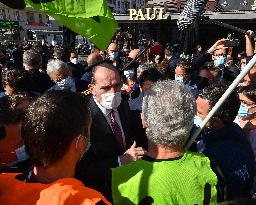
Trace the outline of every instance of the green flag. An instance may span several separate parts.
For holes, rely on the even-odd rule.
[[[39,1],[31,0],[25,0],[27,7],[31,7],[35,9],[40,10],[46,13],[54,18],[55,20],[64,25],[73,31],[85,37],[97,46],[100,50],[105,50],[112,38],[117,28],[117,24],[112,14],[105,1],[106,0],[43,0]]]

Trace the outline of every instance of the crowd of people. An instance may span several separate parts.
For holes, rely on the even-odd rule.
[[[209,49],[204,51],[201,44],[195,48],[195,53],[189,57],[180,54],[176,45],[163,45],[156,43],[147,46],[144,53],[141,49],[131,47],[132,43],[123,47],[114,40],[104,52],[94,48],[87,58],[86,64],[79,62],[78,53],[73,50],[67,51],[59,47],[50,52],[47,46],[38,44],[24,48],[16,45],[9,54],[2,49],[0,53],[1,72],[0,105],[0,204],[39,204],[46,205],[55,204],[123,204],[149,205],[178,204],[190,205],[199,204],[255,204],[256,192],[255,158],[256,148],[256,64],[249,72],[207,123],[198,137],[189,149],[185,149],[186,144],[220,98],[254,55],[254,48],[252,42],[252,32],[248,31],[245,37],[246,41],[245,51],[231,53],[232,49],[224,47],[226,39],[217,40]]]

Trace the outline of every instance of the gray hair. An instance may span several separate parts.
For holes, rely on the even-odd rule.
[[[138,68],[137,69],[137,78],[138,76],[138,79],[141,74],[141,72],[142,74],[144,70],[147,70],[151,68],[156,68],[155,65],[145,64],[140,64]]]
[[[157,82],[147,91],[145,93],[143,100],[143,106],[142,111],[144,115],[144,118],[148,126],[146,130],[147,136],[154,144],[162,145],[170,147],[178,145],[184,145],[188,138],[193,125],[193,120],[196,113],[196,107],[194,99],[191,93],[187,87],[183,85],[179,85],[177,82],[169,80]]]
[[[42,59],[41,55],[37,52],[36,52],[33,50],[28,50],[24,52],[23,57],[23,63],[28,65],[29,66],[34,67],[32,66],[37,67],[41,67],[42,63]]]
[[[51,75],[52,72],[65,73],[67,73],[69,69],[67,64],[64,62],[58,59],[53,59],[52,61],[51,59],[47,65],[47,74],[50,75]]]

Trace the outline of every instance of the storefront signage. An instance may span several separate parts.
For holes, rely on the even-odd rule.
[[[168,18],[164,15],[164,8],[146,8],[144,13],[142,10],[142,9],[137,10],[135,9],[129,9],[130,15],[129,21],[130,20],[163,20]]]
[[[9,21],[1,20],[0,23],[0,28],[3,29],[8,29],[6,28],[12,29],[20,27],[19,26],[18,22],[14,21]]]

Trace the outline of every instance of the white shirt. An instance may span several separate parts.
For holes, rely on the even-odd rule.
[[[113,110],[114,112],[115,118],[121,130],[123,141],[124,146],[126,147],[125,138],[124,132],[122,126],[119,114],[117,110],[117,109],[108,109],[104,108],[101,104],[97,102],[96,98],[93,95],[93,98],[95,102],[99,108],[102,112],[106,119],[109,125],[112,129],[112,131],[113,131],[110,115],[111,111]]]

